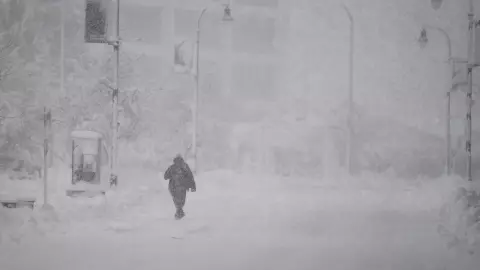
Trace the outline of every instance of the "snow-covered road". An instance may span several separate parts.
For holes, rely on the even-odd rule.
[[[237,218],[234,226],[227,213],[224,218],[230,222],[212,223],[205,220],[183,220],[184,224],[189,223],[182,239],[174,239],[169,236],[177,234],[178,230],[171,227],[172,221],[165,219],[159,219],[135,230],[125,232],[99,231],[79,232],[61,236],[38,237],[22,241],[19,245],[2,248],[0,253],[2,257],[1,269],[10,270],[47,270],[66,269],[70,270],[141,269],[266,269],[354,269],[445,269],[439,266],[447,266],[454,267],[455,259],[447,254],[435,233],[432,220],[423,216],[403,216],[396,213],[361,214],[347,213],[329,213],[323,212],[302,221],[292,217],[292,222],[275,226],[277,230],[268,230],[254,219]],[[477,269],[456,267],[455,269]],[[227,223],[229,228],[221,228]]]
[[[162,188],[152,193],[156,194],[133,206],[114,222],[108,219],[96,220],[82,230],[70,228],[66,234],[33,235],[26,237],[18,244],[4,243],[0,248],[0,270],[101,270],[164,269],[171,270],[200,269],[217,270],[240,269],[277,270],[330,269],[372,270],[401,269],[438,269],[475,270],[473,262],[447,251],[436,233],[436,217],[433,212],[415,211],[402,211],[389,207],[374,206],[355,199],[347,201],[333,198],[345,198],[346,191],[320,188],[289,192],[285,189],[278,188],[259,204],[261,197],[266,196],[265,189],[242,193],[237,185],[234,192],[220,195],[203,191],[190,195],[186,219],[174,222],[170,199]],[[227,190],[231,188],[225,186],[220,188]],[[180,240],[171,237],[180,236]]]

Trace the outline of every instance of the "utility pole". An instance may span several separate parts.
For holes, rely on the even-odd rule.
[[[116,18],[115,37],[113,41],[110,45],[112,45],[114,50],[115,63],[114,70],[114,75],[112,97],[112,148],[111,152],[110,175],[110,185],[118,185],[117,165],[118,131],[118,105],[119,83],[119,78],[120,44],[120,0],[117,0],[116,11]]]
[[[466,141],[467,163],[467,177],[468,181],[472,181],[472,146],[471,142],[472,136],[472,117],[471,119],[473,100],[472,101],[473,87],[473,69],[476,65],[475,61],[474,52],[475,32],[475,28],[477,27],[477,22],[474,16],[474,4],[473,0],[469,0],[468,23],[469,38],[468,43],[468,57],[467,72],[468,88],[466,98],[467,111],[466,114]]]
[[[92,43],[107,44],[112,46],[114,50],[114,59],[115,57],[114,72],[112,90],[112,111],[111,132],[112,136],[111,147],[109,155],[110,178],[109,179],[110,186],[117,185],[118,181],[117,171],[118,117],[118,108],[119,82],[120,40],[120,0],[116,0],[116,12],[113,12],[111,4],[114,0],[86,0],[85,35],[84,39],[86,43]],[[112,28],[114,28],[115,32],[113,37],[107,36],[110,32]],[[110,19],[112,14],[115,14],[115,23]],[[110,29],[109,24],[115,26]]]

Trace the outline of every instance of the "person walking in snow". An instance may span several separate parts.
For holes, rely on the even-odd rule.
[[[196,185],[193,174],[188,165],[184,160],[181,155],[177,155],[173,160],[173,164],[169,166],[164,175],[164,179],[169,181],[168,187],[174,203],[176,209],[175,218],[176,220],[183,218],[185,215],[183,208],[185,206],[186,198],[186,193],[189,189],[192,192],[196,192]]]

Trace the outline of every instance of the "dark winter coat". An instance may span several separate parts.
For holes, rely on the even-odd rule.
[[[164,179],[172,182],[175,187],[182,187],[186,189],[192,189],[196,190],[196,185],[193,174],[189,167],[182,158],[176,158],[171,166],[167,170],[164,175]]]

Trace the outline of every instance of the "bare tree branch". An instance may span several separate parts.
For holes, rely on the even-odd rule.
[[[14,46],[14,41],[13,43],[12,39],[9,39],[6,45],[5,45],[1,47],[0,48],[0,55],[4,54],[8,49]]]
[[[104,86],[113,91],[114,90],[115,90],[109,83],[108,81],[103,80],[99,82],[101,83],[100,84]]]
[[[4,78],[12,74],[14,72],[10,72],[13,70],[13,66],[11,65],[3,69],[0,69],[0,81],[4,80]]]

